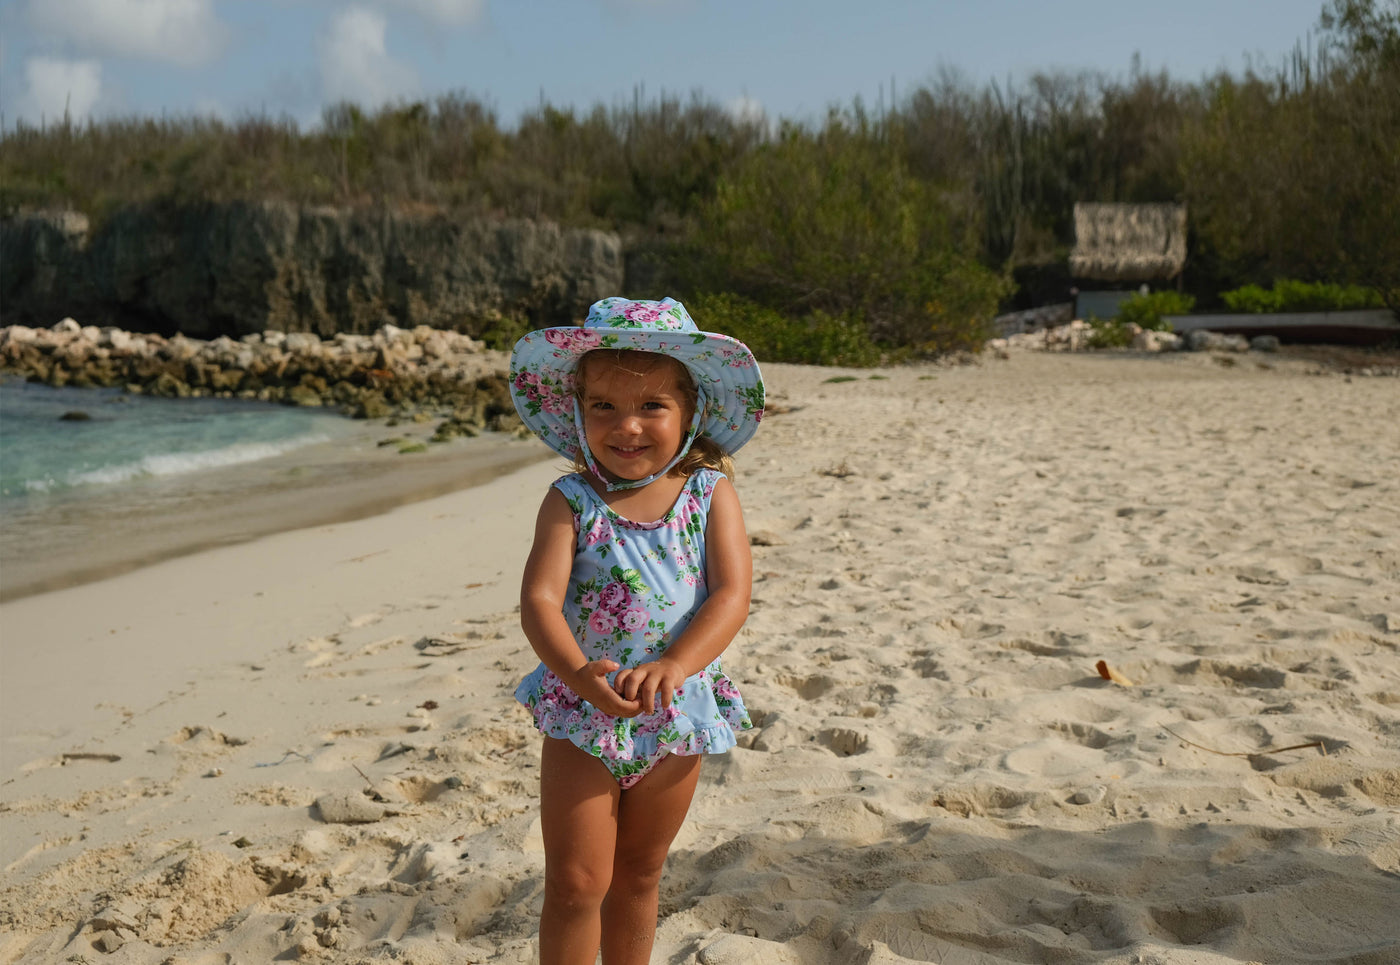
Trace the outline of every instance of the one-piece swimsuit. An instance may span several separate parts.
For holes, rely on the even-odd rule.
[[[608,659],[628,668],[657,659],[682,632],[706,598],[705,529],[713,491],[722,473],[704,468],[692,474],[669,512],[654,522],[634,522],[612,511],[581,474],[566,475],[554,483],[571,507],[576,535],[575,553],[563,614],[586,660]],[[638,783],[666,754],[689,755],[726,752],[736,744],[736,732],[752,726],[741,697],[717,659],[676,689],[671,706],[630,718],[612,717],[580,697],[542,663],[518,686],[514,696],[533,713],[537,728],[545,735],[568,740],[601,760],[623,789]]]

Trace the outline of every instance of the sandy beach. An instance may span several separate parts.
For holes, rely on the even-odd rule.
[[[656,963],[888,965],[904,962],[1196,965],[1400,962],[1400,380],[1319,373],[1315,364],[1274,356],[1053,354],[1020,350],[973,365],[850,370],[765,365],[771,408],[736,478],[755,550],[753,614],[724,660],[757,724],[732,753],[706,760],[695,804],[667,864]],[[536,661],[516,622],[517,584],[538,503],[560,467],[540,444],[538,460],[485,483],[371,516],[263,536],[0,606],[0,962],[204,965],[280,962],[531,963],[544,874],[535,797],[539,738],[510,691]]]

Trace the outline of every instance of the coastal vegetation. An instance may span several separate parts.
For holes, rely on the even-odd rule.
[[[348,103],[335,106],[311,129],[286,118],[145,118],[13,127],[0,135],[0,214],[68,207],[100,223],[128,206],[274,200],[301,204],[448,212],[461,217],[546,219],[570,228],[602,228],[619,234],[628,253],[628,282],[703,305],[712,325],[746,333],[764,358],[861,364],[898,354],[979,347],[996,312],[1064,299],[1072,282],[1066,268],[1076,201],[1185,203],[1191,232],[1183,292],[1208,309],[1237,298],[1255,305],[1279,278],[1338,292],[1364,289],[1385,306],[1400,310],[1400,21],[1400,0],[1328,0],[1313,38],[1277,63],[1188,82],[1131,66],[1126,76],[1042,72],[1019,84],[975,86],[950,71],[873,109],[857,100],[815,121],[741,119],[697,94],[580,111],[543,104],[508,127],[481,101],[462,93],[370,111]],[[493,329],[503,342],[515,329],[504,322]]]
[[[1166,320],[1165,316],[1188,314],[1195,305],[1195,297],[1179,292],[1167,290],[1134,294],[1119,304],[1116,316],[1110,319],[1088,318],[1091,329],[1088,339],[1089,346],[1096,348],[1118,348],[1130,345],[1138,331],[1171,331],[1171,325]]]
[[[1119,305],[1117,320],[1125,325],[1135,324],[1143,329],[1163,331],[1170,330],[1170,324],[1165,321],[1166,316],[1187,314],[1194,308],[1195,300],[1193,296],[1169,290],[1136,294]]]
[[[1384,306],[1380,293],[1373,289],[1355,285],[1342,285],[1318,282],[1303,282],[1290,279],[1277,280],[1269,289],[1251,284],[1221,294],[1221,300],[1230,311],[1244,313],[1305,312],[1341,311],[1376,308]]]

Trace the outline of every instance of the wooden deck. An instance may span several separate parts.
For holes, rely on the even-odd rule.
[[[1400,342],[1400,321],[1387,309],[1332,312],[1236,314],[1197,314],[1181,316],[1163,316],[1178,334],[1201,329],[1223,333],[1250,336],[1269,334],[1288,342],[1311,342],[1352,345],[1379,345],[1391,342]]]

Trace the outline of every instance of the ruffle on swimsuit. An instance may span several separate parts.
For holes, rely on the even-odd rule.
[[[667,754],[691,755],[726,752],[736,745],[735,732],[751,726],[737,689],[718,669],[703,671],[684,682],[691,699],[633,718],[618,718],[605,714],[581,698],[548,669],[540,666],[521,683],[515,696],[531,710],[538,729],[548,736],[567,740],[601,760],[624,789],[633,785]],[[703,694],[709,691],[711,712],[705,713]],[[697,717],[711,722],[696,724]],[[684,712],[677,704],[686,703]]]
[[[577,535],[576,553],[563,613],[587,660],[610,659],[627,668],[658,658],[681,632],[706,598],[704,536],[711,495],[721,474],[710,469],[693,473],[671,510],[657,522],[639,523],[614,513],[578,473],[555,482],[572,509]],[[752,726],[741,697],[716,660],[677,688],[671,706],[632,718],[616,718],[600,711],[541,664],[518,687],[514,696],[531,711],[538,729],[548,736],[567,740],[601,760],[624,789],[635,784],[668,753],[687,755],[724,752],[736,745],[736,732]]]

